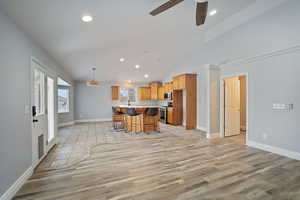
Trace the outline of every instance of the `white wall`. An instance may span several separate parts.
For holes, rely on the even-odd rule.
[[[0,196],[32,165],[31,128],[30,113],[25,114],[25,106],[30,106],[30,59],[32,55],[39,60],[60,76],[71,82],[72,82],[71,78],[41,49],[33,42],[0,10],[0,25],[1,29],[0,40],[0,96],[1,101],[0,106],[0,156],[1,160],[0,169]]]
[[[75,120],[96,120],[94,119],[110,120],[111,118],[111,108],[112,104],[111,95],[111,87],[109,84],[105,84],[100,87],[88,87],[85,83],[79,82],[80,83],[75,83]]]

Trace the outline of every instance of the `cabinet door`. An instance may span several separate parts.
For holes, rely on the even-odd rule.
[[[160,100],[164,100],[164,94],[165,92],[164,87],[159,87],[158,92],[158,99]]]
[[[112,91],[112,100],[119,100],[119,86],[113,86],[111,87]]]
[[[151,98],[150,93],[151,95],[151,89],[147,87],[140,87],[139,90],[139,100],[150,100]]]
[[[167,111],[167,121],[169,124],[173,124],[173,108],[168,108]]]
[[[179,78],[179,89],[185,89],[186,87],[186,76],[185,75],[181,75]]]
[[[157,100],[157,89],[155,83],[153,83],[150,85],[151,89],[151,100]]]
[[[173,80],[173,89],[176,90],[180,89],[179,86],[179,78],[178,77],[174,77]]]
[[[151,89],[147,87],[148,88],[144,88],[144,100],[151,100]]]

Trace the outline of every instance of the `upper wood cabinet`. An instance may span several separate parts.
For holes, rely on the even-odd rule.
[[[184,74],[182,75],[178,75],[180,76],[173,77],[173,86],[174,90],[178,90],[187,88],[186,87],[186,85],[187,77],[189,75]]]
[[[164,91],[165,93],[169,93],[173,91],[173,82],[166,82],[168,83],[164,83]]]
[[[112,94],[112,100],[119,100],[119,86],[111,86]]]
[[[164,98],[165,88],[162,86],[158,88],[158,100],[164,100]]]
[[[151,92],[151,100],[159,100],[158,93],[159,87],[163,86],[162,85],[162,83],[158,82],[154,82],[150,84]]]
[[[151,88],[149,87],[140,87],[138,91],[139,99],[140,100],[151,100]]]

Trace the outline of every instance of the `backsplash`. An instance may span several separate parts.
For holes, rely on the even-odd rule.
[[[130,102],[131,105],[141,105],[154,106],[161,105],[160,102],[161,101],[153,100],[149,100],[141,101],[137,100],[136,102]],[[112,101],[112,106],[125,105],[129,104],[128,103],[127,101],[123,102],[125,101]]]

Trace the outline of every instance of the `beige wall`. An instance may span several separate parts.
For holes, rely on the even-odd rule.
[[[241,88],[240,95],[240,100],[241,104],[240,113],[240,125],[242,130],[245,130],[246,128],[246,114],[247,108],[246,110],[247,100],[247,91],[246,80],[245,76],[241,76],[240,78],[239,76],[240,82],[240,90]]]

